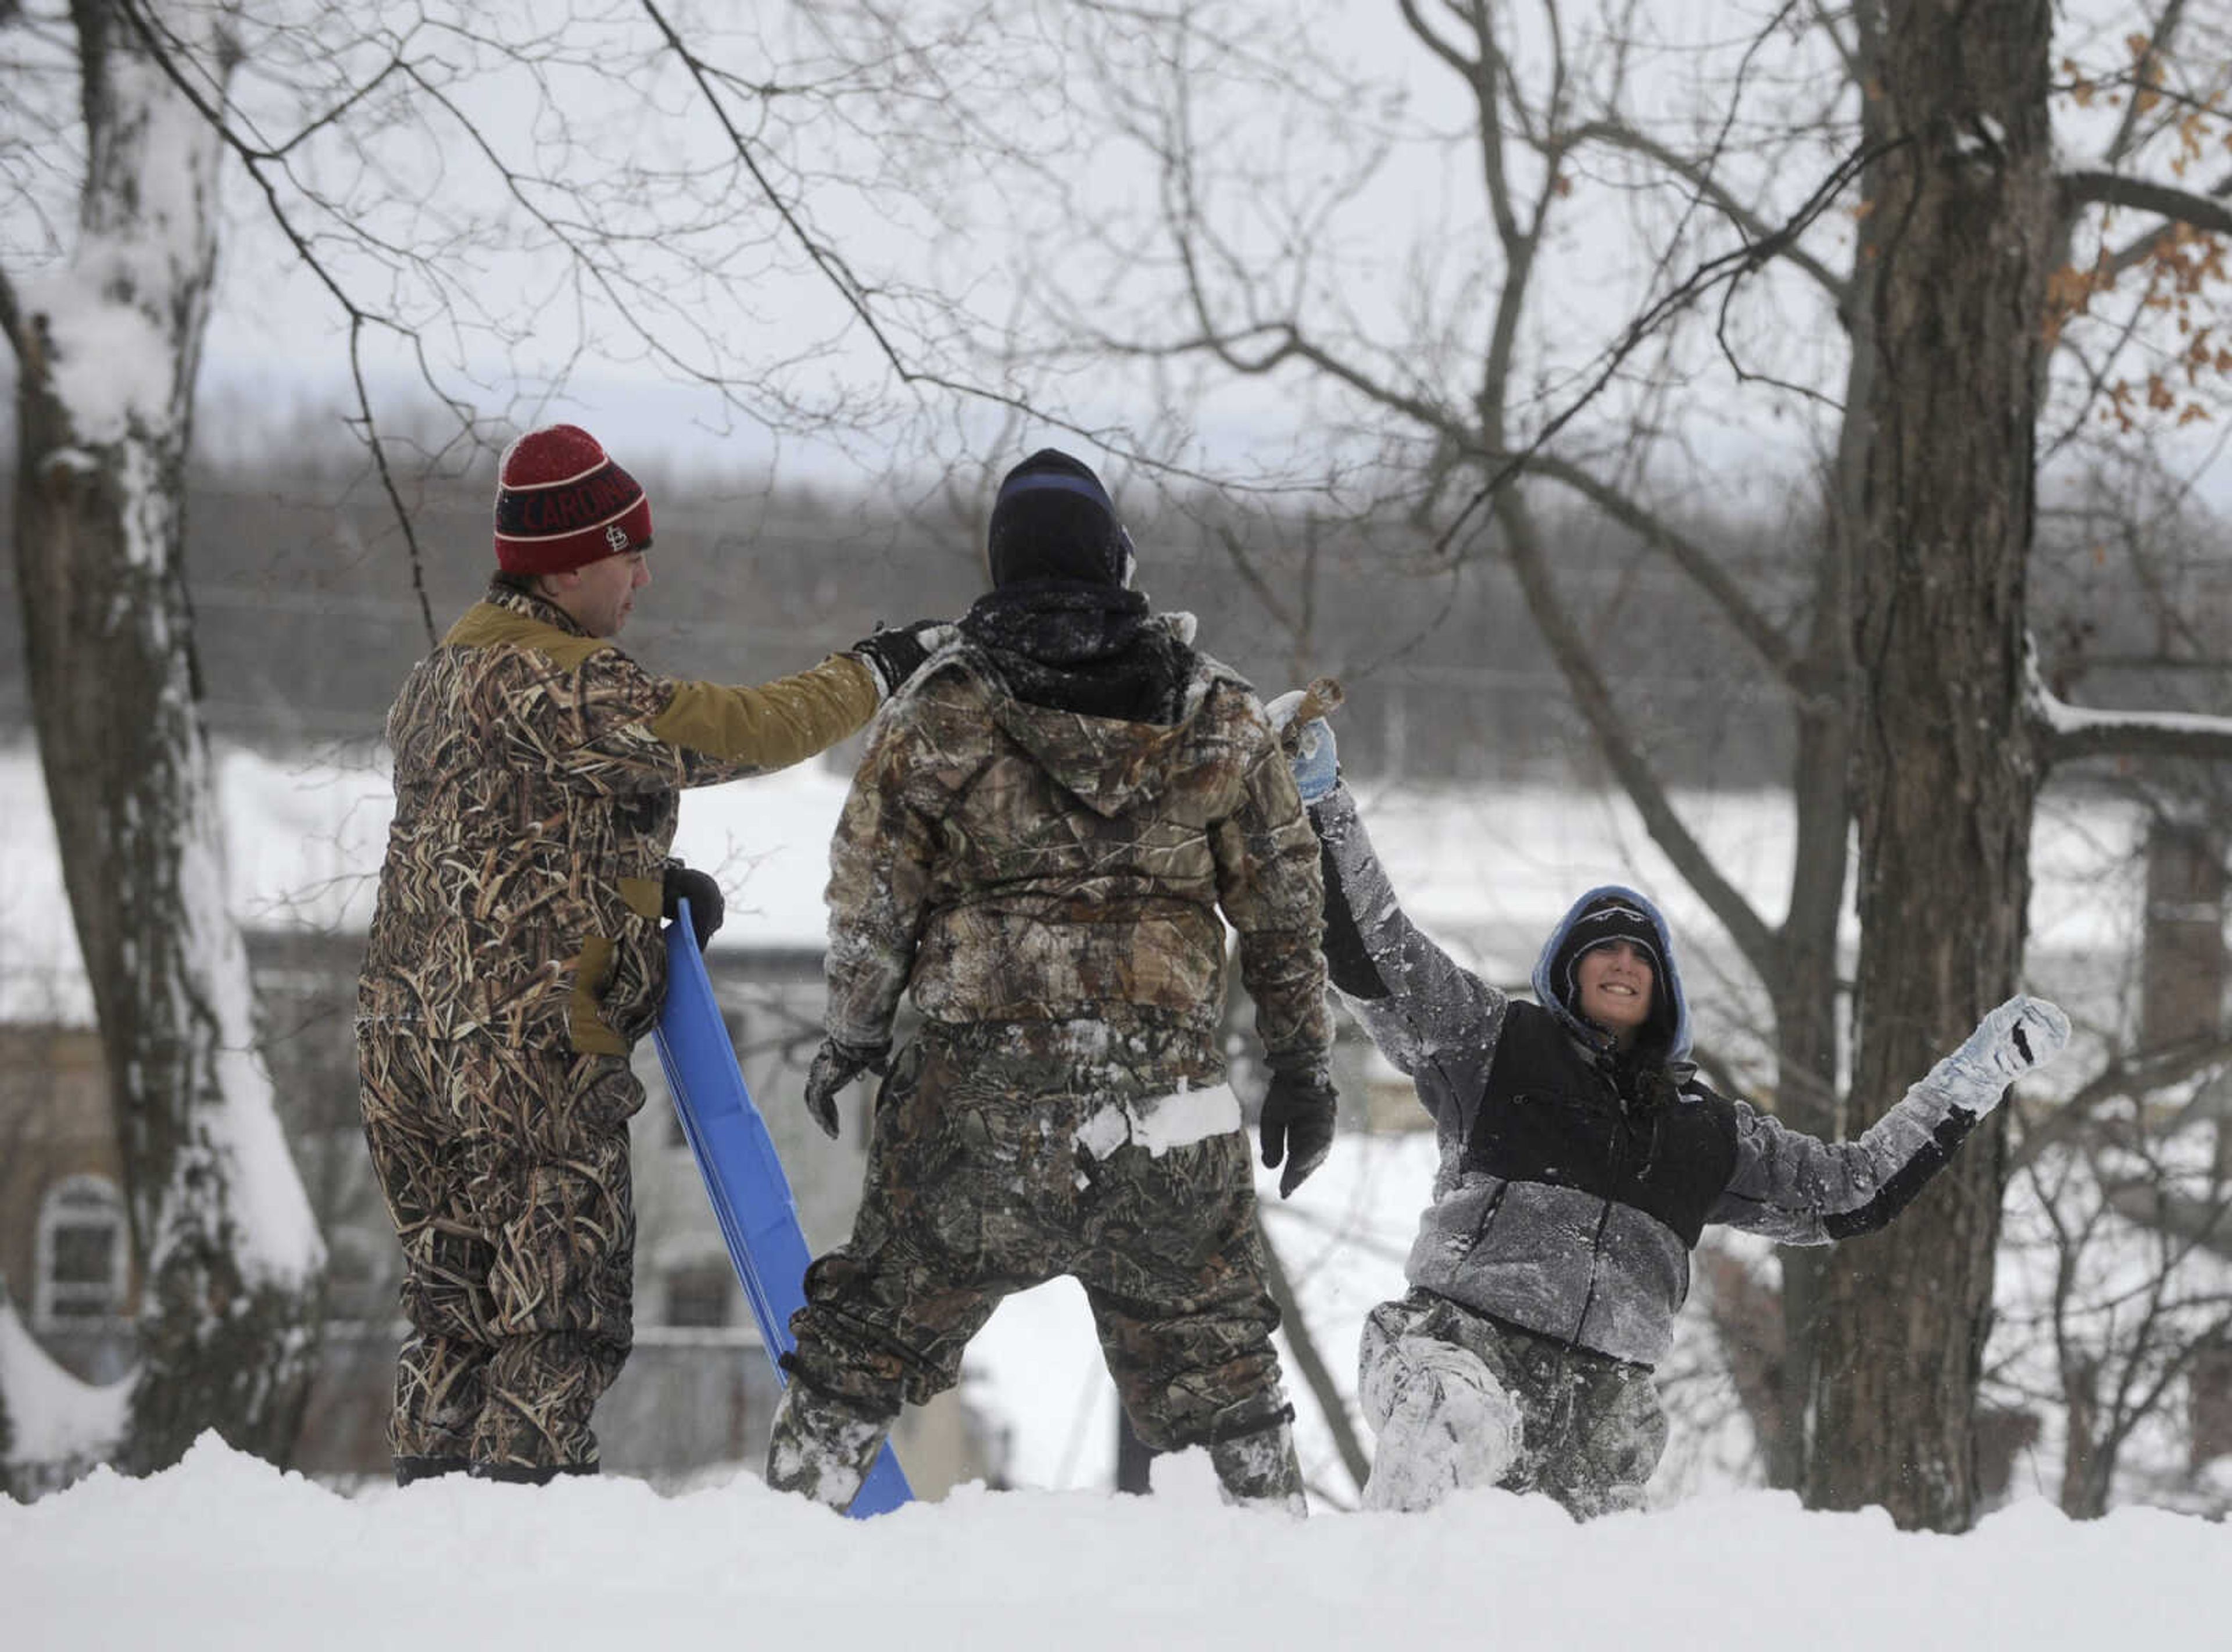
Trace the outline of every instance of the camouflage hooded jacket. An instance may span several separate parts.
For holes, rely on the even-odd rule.
[[[678,820],[679,788],[733,780],[795,764],[851,734],[874,711],[879,690],[871,670],[847,654],[756,689],[657,677],[544,599],[497,584],[409,674],[386,722],[397,800],[359,994],[359,1016],[447,1038],[477,1032],[512,1045],[541,1044],[623,1055],[655,1020],[665,993],[665,955],[659,938],[665,862]]]
[[[1322,890],[1315,839],[1262,707],[1244,681],[1215,661],[1192,653],[1173,723],[1134,722],[1052,709],[1014,697],[988,653],[964,640],[922,670],[878,718],[833,842],[826,1027],[834,1039],[867,1046],[885,1042],[902,991],[938,1022],[1103,1020],[1129,1007],[1172,1030],[1168,1072],[1140,1073],[1145,1081],[1222,1076],[1217,1037],[1225,992],[1223,912],[1237,935],[1241,969],[1268,1058],[1321,1066],[1332,1039],[1320,936]]]

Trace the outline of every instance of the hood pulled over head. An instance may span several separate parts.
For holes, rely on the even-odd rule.
[[[1573,903],[1547,939],[1533,972],[1532,981],[1538,1001],[1591,1045],[1604,1045],[1607,1035],[1579,1015],[1574,968],[1582,956],[1597,946],[1617,941],[1630,941],[1651,956],[1654,977],[1651,1008],[1638,1041],[1638,1053],[1669,1063],[1687,1061],[1692,1044],[1691,1022],[1666,923],[1650,899],[1626,886],[1606,885],[1589,890]]]

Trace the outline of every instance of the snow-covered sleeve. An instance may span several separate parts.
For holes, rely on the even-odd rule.
[[[1419,1097],[1445,1131],[1468,1123],[1443,1116],[1452,1106],[1469,1108],[1477,1103],[1501,1031],[1508,1000],[1502,992],[1457,963],[1413,925],[1399,907],[1346,786],[1339,786],[1309,808],[1320,839],[1325,901],[1324,948],[1331,981],[1386,1059],[1418,1084]]]
[[[1783,1245],[1825,1244],[1877,1230],[1892,1220],[1950,1158],[1985,1110],[1969,1094],[1964,1075],[1950,1057],[1910,1089],[1900,1102],[1855,1141],[1831,1143],[1792,1130],[1742,1103],[1734,1103],[1737,1127],[1736,1163],[1733,1175],[1708,1220],[1761,1234]]]

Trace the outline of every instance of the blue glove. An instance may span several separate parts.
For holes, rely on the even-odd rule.
[[[1314,717],[1295,732],[1289,750],[1289,761],[1301,798],[1306,805],[1321,799],[1332,791],[1340,780],[1335,737],[1327,720]],[[1277,696],[1265,709],[1283,742],[1303,696],[1300,690]]]

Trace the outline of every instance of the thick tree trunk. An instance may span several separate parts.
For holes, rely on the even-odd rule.
[[[107,1056],[142,1296],[142,1364],[120,1461],[142,1471],[172,1462],[203,1428],[215,1428],[241,1448],[284,1458],[310,1368],[309,1305],[321,1247],[274,1111],[269,1080],[256,1049],[246,950],[225,903],[223,849],[181,560],[183,483],[192,393],[216,256],[217,143],[111,6],[78,4],[88,156],[77,245],[65,269],[10,292],[19,371],[19,462],[15,530],[30,694],[63,871]],[[195,8],[171,23],[189,43],[210,45],[212,12]]]
[[[1798,819],[1791,904],[1781,934],[1786,965],[1770,988],[1778,1043],[1776,1117],[1789,1128],[1826,1138],[1835,1132],[1839,962],[1836,937],[1843,904],[1851,816],[1847,732],[1840,681],[1833,690],[1813,696],[1800,713],[1794,792]],[[1812,1247],[1780,1250],[1781,1288],[1777,1405],[1771,1428],[1762,1428],[1769,1483],[1782,1489],[1800,1487],[1805,1470],[1805,1419],[1815,1359],[1822,1254]],[[1820,595],[1841,624],[1846,608],[1825,582]]]
[[[1883,89],[1889,128],[1906,142],[1884,163],[1873,210],[1883,249],[1874,308],[1878,372],[1870,399],[1865,528],[1856,577],[1860,950],[1849,1134],[1872,1122],[2015,984],[2024,932],[2030,820],[2038,774],[2020,705],[2024,568],[2032,531],[2037,353],[2053,204],[2047,100],[2050,10],[2045,0],[1894,0],[1887,8]],[[1884,1504],[1902,1526],[1961,1530],[1975,1517],[1973,1408],[1989,1311],[2001,1189],[2002,1118],[1995,1115],[1890,1231],[1841,1247],[1824,1272],[1807,1498],[1817,1507]]]
[[[1850,343],[1844,390],[1845,417],[1825,487],[1825,529],[1803,693],[1799,699],[1794,787],[1798,825],[1792,899],[1783,930],[1787,961],[1774,988],[1780,1053],[1778,1115],[1784,1124],[1820,1138],[1833,1139],[1841,1127],[1838,1034],[1842,963],[1838,949],[1854,810],[1853,740],[1859,679],[1852,651],[1853,578],[1866,528],[1869,411],[1876,380],[1875,302],[1882,248],[1880,215],[1868,214],[1860,222],[1853,265],[1839,306]],[[1770,1484],[1795,1490],[1807,1483],[1813,1439],[1808,1428],[1818,1358],[1826,1254],[1816,1247],[1790,1247],[1779,1251],[1782,1283],[1781,1416],[1768,1455]],[[1860,0],[1851,12],[1858,70],[1865,79],[1880,70],[1884,18],[1878,0]],[[1873,152],[1884,144],[1885,111],[1878,99],[1865,99],[1861,112],[1860,140]],[[1871,199],[1881,185],[1878,165],[1864,172],[1864,192]]]

